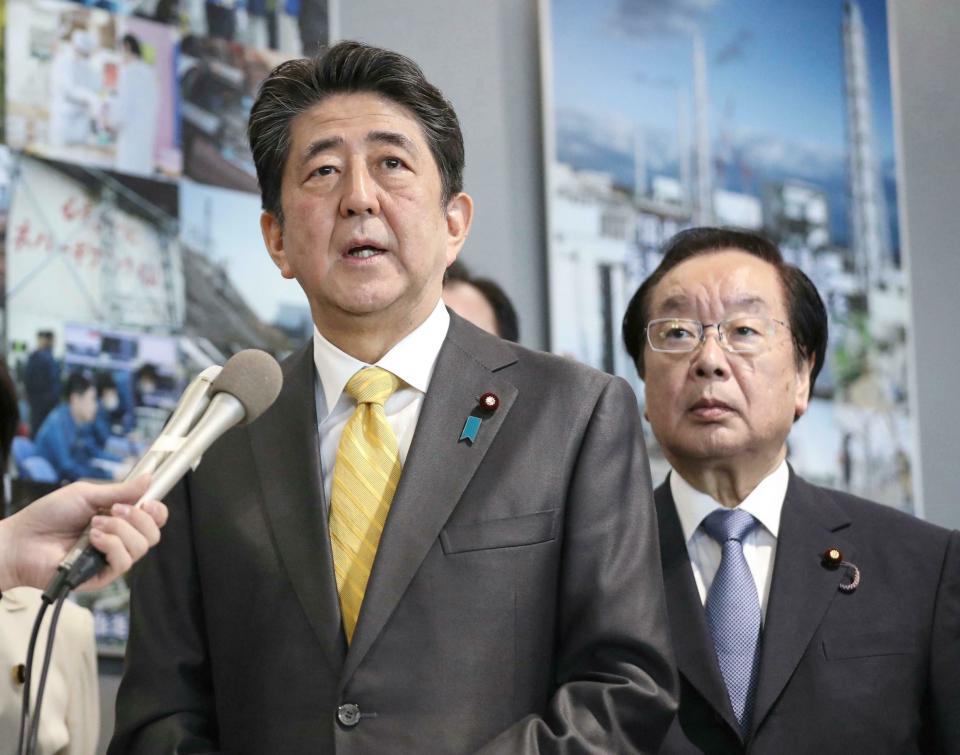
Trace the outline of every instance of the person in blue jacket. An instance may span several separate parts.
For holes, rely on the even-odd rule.
[[[82,478],[113,479],[113,474],[92,462],[99,457],[115,461],[119,460],[99,451],[99,447],[93,442],[89,432],[84,431],[95,419],[97,411],[96,391],[92,383],[80,373],[74,373],[68,377],[64,390],[64,400],[47,417],[36,436],[36,448],[38,453],[50,462],[62,480],[73,481]]]
[[[95,418],[90,428],[90,434],[98,446],[105,448],[110,438],[123,437],[129,429],[126,412],[121,405],[118,386],[111,374],[107,373],[101,373],[96,376],[94,382],[96,390],[98,404]]]

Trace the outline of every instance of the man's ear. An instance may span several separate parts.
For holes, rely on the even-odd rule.
[[[455,260],[467,237],[471,226],[473,215],[473,200],[468,194],[461,192],[448,201],[445,213],[448,233],[447,244],[447,263],[448,267]]]
[[[794,421],[798,420],[806,411],[809,405],[811,377],[816,358],[816,355],[809,355],[800,362],[797,372],[797,381],[795,397],[795,412]]]
[[[295,276],[288,262],[285,254],[282,223],[274,213],[265,210],[261,213],[260,222],[263,239],[268,252],[284,278],[293,279]]]

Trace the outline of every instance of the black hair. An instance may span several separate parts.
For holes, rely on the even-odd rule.
[[[10,452],[13,440],[19,425],[19,408],[15,388],[6,366],[0,363],[0,463],[4,468]]]
[[[104,393],[109,390],[117,391],[118,387],[113,377],[109,373],[101,372],[96,375],[94,382],[97,392],[98,398],[102,398]]]
[[[697,256],[732,249],[752,255],[772,265],[779,275],[787,305],[789,322],[798,366],[812,355],[815,359],[810,376],[810,394],[824,363],[828,331],[828,320],[825,306],[814,284],[802,270],[786,262],[775,244],[755,233],[732,228],[698,227],[676,233],[665,245],[663,259],[654,271],[640,286],[629,303],[623,319],[622,334],[625,347],[635,364],[640,378],[644,377],[643,358],[646,326],[649,321],[649,305],[654,288],[670,270],[687,260]]]
[[[263,209],[271,213],[282,223],[281,191],[282,179],[290,148],[291,125],[295,118],[334,94],[371,93],[390,100],[407,109],[420,124],[439,171],[442,185],[441,198],[444,205],[462,189],[464,150],[461,129],[454,109],[438,88],[428,82],[419,66],[411,59],[398,53],[352,41],[343,41],[314,56],[279,63],[262,83],[249,118],[248,135],[261,192]]]
[[[71,396],[85,394],[89,389],[93,387],[93,384],[86,376],[79,372],[73,372],[67,378],[64,384],[63,391],[63,398],[68,402]]]
[[[460,283],[471,285],[481,293],[493,310],[498,334],[503,339],[514,342],[519,342],[519,320],[515,309],[506,293],[495,281],[485,278],[476,278],[471,275],[466,266],[457,258],[445,271],[443,281],[444,288],[453,283]]]
[[[141,45],[138,39],[134,35],[127,33],[122,38],[122,45],[130,49],[131,53],[138,57],[142,57]]]
[[[503,339],[514,342],[519,342],[519,324],[517,315],[512,303],[503,290],[494,280],[483,278],[473,278],[469,283],[481,292],[493,309],[497,324],[498,334]]]
[[[145,361],[134,373],[134,377],[136,381],[146,378],[151,379],[155,382],[159,379],[159,374],[156,367],[151,363]]]

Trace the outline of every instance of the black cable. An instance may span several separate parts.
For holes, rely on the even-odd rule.
[[[35,620],[28,647],[25,665],[20,724],[16,755],[23,755],[24,751],[26,726],[30,708],[31,682],[31,674],[34,651],[43,617],[49,605],[47,602],[43,602]]]
[[[51,619],[36,701],[33,712],[28,743],[25,755],[32,755],[35,751],[37,743],[44,691],[50,664],[52,659],[52,652],[60,613],[68,593],[64,591],[58,599]]]

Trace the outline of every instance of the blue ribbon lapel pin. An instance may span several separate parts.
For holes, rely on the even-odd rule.
[[[471,445],[475,442],[484,417],[493,413],[499,406],[499,397],[494,393],[490,392],[486,392],[477,399],[477,408],[467,417],[459,438],[458,442],[466,440]]]
[[[467,440],[472,445],[475,441],[482,421],[480,417],[470,415],[467,418],[460,436],[459,441]]]

